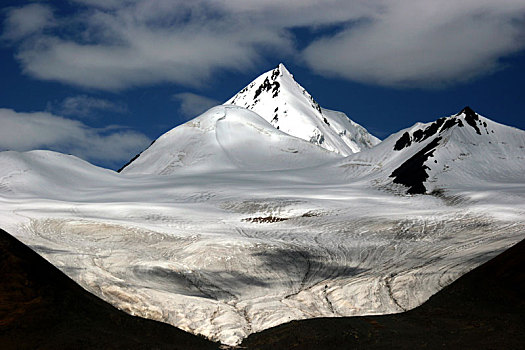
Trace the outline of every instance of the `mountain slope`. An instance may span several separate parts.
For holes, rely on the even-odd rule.
[[[275,127],[286,133],[308,141],[330,151],[345,155],[359,152],[372,147],[381,141],[369,133],[366,129],[351,120],[343,113],[321,108],[308,92],[295,81],[284,65],[280,64],[277,68],[262,74],[225,103],[225,105],[237,105],[254,111]]]
[[[477,186],[486,187],[493,183],[513,184],[525,182],[525,131],[499,124],[476,113],[467,107],[457,114],[425,124],[420,123],[391,135],[375,148],[348,157],[339,164],[347,169],[348,177],[367,177],[373,180],[375,184],[393,189],[402,187],[407,194],[437,193],[450,188],[469,188],[473,189]]]
[[[255,113],[247,109],[235,106],[217,106],[188,122],[171,130],[160,137],[145,151],[120,172],[127,174],[152,174],[167,175],[179,171],[197,171],[202,172],[236,170],[255,171],[285,170],[295,168],[305,168],[321,164],[342,157],[298,138],[286,134],[275,128]]]
[[[87,199],[89,195],[105,185],[112,184],[121,179],[116,172],[95,166],[81,159],[71,155],[67,155],[52,151],[36,150],[37,151],[22,152],[10,151],[0,152],[0,194],[18,197],[30,197],[63,199],[67,200],[71,198],[72,193],[78,194]]]
[[[245,339],[242,345],[248,349],[303,349],[363,347],[376,349],[409,348],[519,348],[524,341],[525,329],[524,309],[525,277],[524,270],[525,242],[522,241],[490,261],[461,277],[418,308],[402,314],[345,318],[326,318],[292,322],[254,334]],[[87,349],[94,348],[123,348],[192,349],[217,348],[217,345],[164,324],[127,315],[88,293],[37,254],[0,229],[0,275],[2,279],[0,286],[0,341],[5,349],[48,349],[71,347]]]

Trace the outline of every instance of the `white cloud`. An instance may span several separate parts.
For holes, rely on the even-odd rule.
[[[195,117],[201,114],[207,110],[212,107],[220,104],[220,102],[214,99],[188,92],[183,93],[178,93],[173,95],[173,99],[180,103],[180,112],[186,117]]]
[[[218,70],[224,69],[238,71],[256,68],[268,53],[290,56],[295,53],[292,35],[286,28],[308,24],[323,25],[355,18],[356,11],[342,11],[332,5],[337,4],[348,10],[353,3],[359,14],[367,1],[329,0],[327,8],[313,1],[292,1],[283,8],[277,0],[248,3],[244,1],[164,0],[111,1],[106,3],[98,0],[76,0],[81,5],[78,16],[62,21],[55,33],[36,35],[20,44],[16,57],[22,65],[23,72],[39,79],[55,81],[91,88],[114,90],[162,82],[173,82],[191,86],[200,86]]]
[[[320,73],[373,84],[397,86],[437,86],[466,81],[478,76],[490,73],[502,68],[500,58],[525,49],[525,28],[523,20],[525,16],[525,5],[524,1],[448,0],[439,1],[425,0],[412,1],[402,0],[389,2],[381,12],[376,13],[360,23],[348,27],[336,35],[315,40],[304,52],[304,59],[311,68]]]
[[[12,40],[19,40],[33,34],[40,33],[44,28],[54,26],[54,18],[52,10],[49,6],[40,4],[31,4],[24,7],[8,9],[4,26],[4,30],[2,36],[3,39]]]
[[[521,0],[442,0],[292,0],[288,1],[272,0],[249,1],[243,0],[128,0],[124,1],[76,0],[79,5],[78,14],[66,19],[54,19],[55,28],[41,32],[44,16],[37,17],[40,24],[13,32],[20,39],[16,56],[26,74],[39,79],[56,81],[89,88],[116,90],[137,86],[167,82],[199,87],[219,70],[261,70],[257,66],[265,62],[265,58],[279,56],[281,60],[300,60],[319,73],[374,84],[402,86],[422,86],[451,83],[469,79],[501,68],[500,59],[525,48],[524,29],[525,3]],[[312,29],[311,37],[300,37],[310,45],[301,53],[296,46],[295,28]],[[337,28],[343,29],[320,38],[318,28]],[[7,23],[32,23],[16,19],[14,10],[8,13]],[[28,7],[34,4],[15,10],[30,12]]]
[[[65,118],[45,112],[22,113],[9,109],[0,109],[0,150],[7,150],[26,151],[36,149],[47,149],[75,155],[86,160],[101,162],[108,164],[117,164],[130,159],[134,155],[145,148],[149,144],[149,140],[145,135],[117,126],[112,126],[101,129],[92,128],[78,121]]]
[[[59,115],[78,117],[83,118],[97,116],[99,112],[105,111],[119,114],[127,112],[127,108],[126,104],[113,102],[105,99],[96,98],[85,95],[80,95],[76,96],[71,96],[58,103],[49,104],[48,109],[52,111],[56,111]]]

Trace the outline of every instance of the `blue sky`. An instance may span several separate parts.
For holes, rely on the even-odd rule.
[[[525,2],[521,0],[466,0],[462,1],[398,0],[292,0],[285,2],[274,0],[249,1],[241,0],[119,0],[21,1],[2,1],[0,36],[0,150],[50,149],[76,155],[98,165],[116,169],[166,131],[194,117],[205,108],[225,101],[260,74],[283,62],[296,78],[323,107],[342,111],[380,138],[420,121],[425,122],[455,113],[467,104],[487,118],[525,130],[523,83],[525,79]]]

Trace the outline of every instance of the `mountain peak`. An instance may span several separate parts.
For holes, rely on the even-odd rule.
[[[472,109],[468,106],[465,106],[460,112],[455,115],[458,116],[462,114],[466,115],[464,116],[469,116],[473,118],[473,117],[477,115],[477,113]]]
[[[477,135],[494,133],[494,131],[489,129],[488,120],[482,117],[467,105],[458,113],[449,117],[440,118],[431,123],[423,124],[418,123],[409,130],[405,131],[397,141],[394,147],[394,151],[399,151],[409,146],[413,143],[420,143],[436,135],[440,135],[447,130],[454,127],[463,128],[466,124],[473,129]]]
[[[482,135],[482,128],[488,134],[490,133],[489,132],[487,128],[487,122],[481,119],[479,115],[473,110],[468,106],[467,106],[462,109],[462,111],[457,114],[456,113],[456,117],[464,116],[463,117],[466,123],[474,129],[478,135]]]
[[[310,142],[325,149],[345,156],[369,148],[378,143],[378,139],[368,133],[363,127],[352,121],[343,113],[323,109],[315,100],[295,79],[282,62],[277,67],[259,76],[225,103],[249,109],[255,112],[277,129],[288,134]]]
[[[293,80],[294,78],[293,73],[292,75],[283,63],[279,63],[279,64],[276,69],[279,73],[279,77],[281,77],[285,76],[290,78]]]

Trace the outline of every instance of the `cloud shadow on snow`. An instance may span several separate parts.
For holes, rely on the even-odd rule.
[[[338,257],[345,261],[343,257],[300,249],[292,249],[280,248],[251,253],[260,262],[255,265],[238,266],[239,270],[213,269],[203,269],[188,271],[178,270],[160,266],[149,266],[137,265],[129,267],[132,274],[139,280],[138,284],[142,287],[156,289],[178,294],[216,300],[235,300],[246,289],[270,289],[280,286],[284,286],[295,292],[301,290],[330,279],[350,277],[355,276],[366,271],[366,269],[349,266],[337,261]]]

